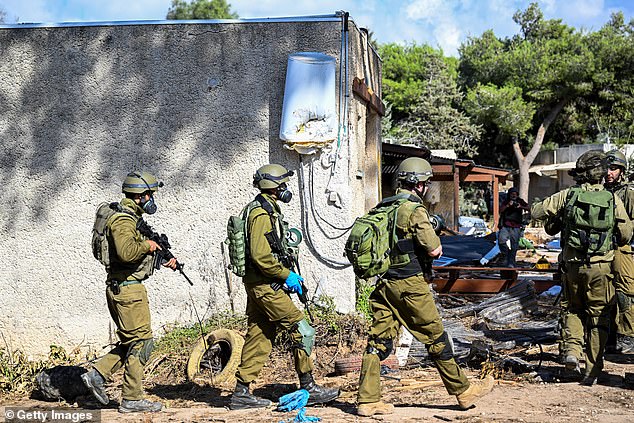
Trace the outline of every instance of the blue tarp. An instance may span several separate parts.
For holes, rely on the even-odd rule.
[[[450,264],[471,264],[478,261],[487,253],[488,253],[495,244],[495,235],[484,237],[465,236],[461,235],[453,236],[440,236],[443,250],[443,256],[456,260]]]

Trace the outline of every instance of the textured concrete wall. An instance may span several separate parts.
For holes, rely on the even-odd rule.
[[[379,119],[349,92],[345,136],[326,153],[299,158],[298,154],[284,149],[278,137],[288,54],[299,51],[319,51],[337,57],[337,82],[341,81],[341,22],[252,23],[15,28],[0,28],[0,187],[0,245],[4,262],[0,269],[1,298],[0,331],[12,346],[36,354],[46,353],[51,342],[69,347],[81,344],[99,349],[113,334],[105,302],[105,272],[91,255],[89,244],[95,208],[100,202],[119,200],[121,180],[129,170],[142,169],[153,172],[166,183],[157,196],[159,212],[147,220],[158,230],[169,234],[174,252],[195,284],[191,289],[179,275],[163,269],[147,282],[155,334],[161,336],[165,324],[195,322],[194,305],[201,317],[224,310],[244,311],[245,299],[240,279],[226,275],[221,245],[225,237],[226,220],[256,194],[250,183],[255,168],[272,161],[300,171],[290,183],[295,199],[283,208],[290,222],[309,234],[314,248],[302,243],[300,263],[309,288],[333,296],[340,311],[354,309],[354,277],[351,270],[331,262],[342,262],[343,230],[378,196],[377,163],[367,160],[366,149],[379,149]],[[379,88],[380,66],[377,56],[366,49],[360,32],[351,24],[348,81],[367,74]]]

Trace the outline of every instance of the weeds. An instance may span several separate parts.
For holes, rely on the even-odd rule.
[[[27,395],[34,389],[35,377],[41,370],[59,365],[72,365],[76,364],[80,361],[79,352],[77,348],[69,354],[62,347],[55,345],[51,345],[49,355],[46,360],[30,360],[22,350],[11,350],[8,346],[4,348],[0,348],[0,396],[16,396]]]
[[[374,283],[363,280],[365,279],[356,278],[356,302],[355,307],[358,312],[365,317],[368,322],[372,321],[372,312],[369,303],[369,298],[375,287]]]
[[[195,323],[185,326],[176,324],[164,326],[165,335],[158,340],[155,350],[156,353],[188,353],[189,348],[201,335],[201,324]],[[240,315],[234,315],[228,312],[222,312],[212,316],[208,319],[202,322],[202,331],[206,334],[221,328],[242,331],[246,330],[246,316]]]

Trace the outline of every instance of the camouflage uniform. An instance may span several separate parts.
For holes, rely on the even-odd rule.
[[[616,292],[616,298],[618,313],[616,321],[617,325],[617,334],[623,336],[634,337],[634,251],[629,243],[616,249],[613,263],[614,275],[614,284]],[[630,219],[634,218],[634,186],[627,184],[617,184],[610,186],[606,184],[606,188],[623,201],[625,208]]]
[[[370,305],[373,315],[373,319],[369,334],[368,346],[363,356],[358,395],[359,404],[380,402],[380,358],[389,354],[400,327],[404,326],[421,342],[425,344],[432,359],[449,394],[458,395],[468,390],[469,383],[465,375],[453,358],[453,352],[422,269],[431,269],[431,257],[427,254],[440,246],[440,241],[430,224],[428,212],[418,197],[406,190],[398,189],[396,194],[409,194],[420,202],[407,201],[399,207],[397,215],[397,235],[399,239],[408,239],[414,242],[416,259],[403,268],[397,262],[378,283],[370,298]],[[417,271],[416,262],[420,264]]]
[[[609,251],[605,254],[587,257],[585,252],[570,247],[563,238],[562,243],[562,261],[565,284],[564,289],[565,309],[563,315],[564,322],[562,345],[564,354],[580,359],[585,349],[586,366],[585,377],[596,378],[603,368],[603,355],[608,336],[610,308],[614,300],[613,278],[611,264],[614,258],[614,251]],[[534,219],[542,219],[559,215],[566,205],[569,189],[565,189],[534,205],[531,213]],[[619,198],[615,196],[615,232],[623,239],[630,239],[632,235],[632,227],[622,202]],[[588,191],[600,191],[605,189],[601,184],[582,183],[581,188]]]
[[[278,326],[289,333],[294,343],[293,354],[295,366],[298,373],[310,373],[313,369],[312,360],[301,346],[303,337],[298,330],[297,324],[304,319],[304,315],[295,305],[287,293],[282,290],[273,291],[271,283],[285,280],[289,276],[290,270],[282,265],[274,255],[265,235],[273,230],[271,219],[266,211],[261,207],[255,207],[248,216],[247,226],[249,255],[250,259],[243,280],[247,295],[247,303],[248,329],[243,349],[241,362],[236,373],[238,381],[247,384],[255,380],[268,359]],[[275,215],[273,220],[278,223],[281,218],[279,206],[270,195],[261,194],[272,205]],[[281,228],[275,228],[279,233]]]
[[[142,282],[153,274],[153,256],[150,252],[150,246],[143,235],[136,229],[136,223],[145,211],[131,199],[125,198],[120,203],[121,207],[129,213],[115,215],[109,223],[110,241],[116,252],[112,259],[112,264],[108,274],[106,293],[108,308],[111,316],[117,327],[117,335],[120,341],[118,345],[96,363],[94,367],[106,380],[121,367],[125,367],[122,388],[122,398],[126,400],[139,400],[143,398],[142,380],[144,366],[152,349],[152,334],[149,305],[146,289]],[[119,293],[113,292],[113,286],[116,282],[119,286]]]

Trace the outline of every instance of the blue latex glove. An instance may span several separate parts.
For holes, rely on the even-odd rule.
[[[302,289],[301,282],[305,281],[301,276],[296,273],[291,271],[289,275],[285,281],[283,287],[283,289],[289,292],[294,293],[302,294]]]
[[[285,395],[279,398],[277,409],[279,411],[287,412],[303,408],[307,403],[309,396],[308,390],[301,389]]]
[[[308,422],[317,422],[321,421],[321,418],[314,416],[306,416],[305,414],[306,410],[303,406],[299,411],[293,422],[301,423]]]

